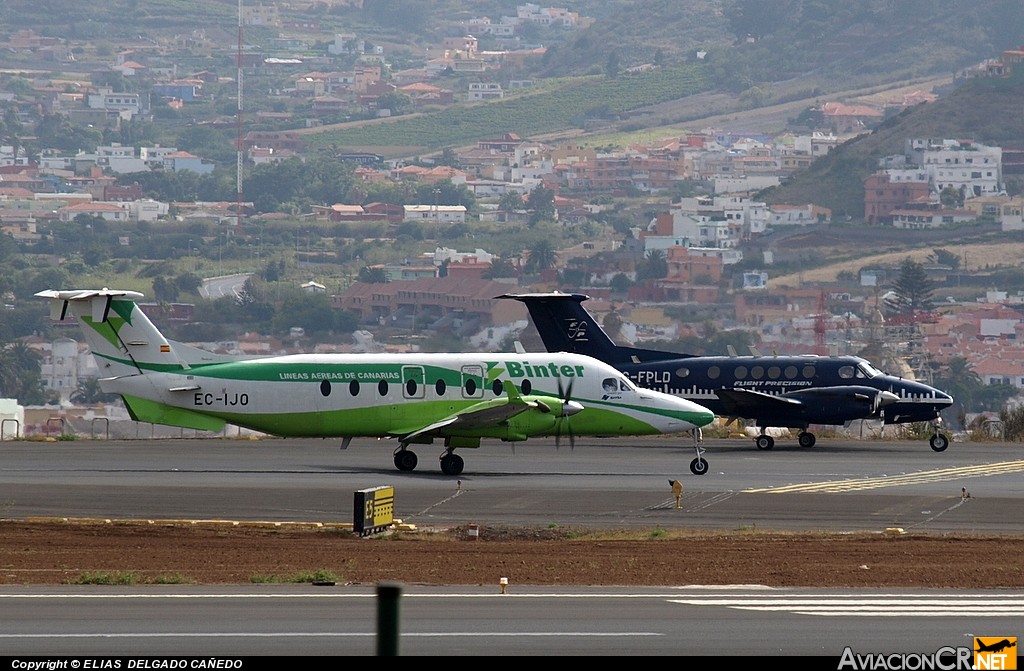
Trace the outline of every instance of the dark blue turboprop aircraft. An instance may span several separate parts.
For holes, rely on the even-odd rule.
[[[926,384],[883,373],[861,357],[805,355],[793,356],[698,356],[615,345],[582,304],[586,294],[546,293],[507,294],[497,297],[518,300],[525,304],[548,352],[582,353],[616,366],[638,385],[684,397],[701,404],[728,420],[751,420],[761,431],[754,441],[758,449],[771,450],[775,440],[765,432],[769,427],[800,429],[798,441],[802,447],[813,447],[817,437],[807,429],[811,425],[844,425],[860,419],[881,419],[885,425],[931,421],[933,430],[929,446],[938,453],[947,449],[950,440],[941,431],[941,411],[953,403],[951,396]],[[696,476],[706,473],[709,465],[702,457],[703,448],[698,445],[697,455],[689,467]]]

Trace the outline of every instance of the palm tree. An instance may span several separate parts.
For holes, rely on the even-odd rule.
[[[537,273],[554,267],[558,258],[558,253],[550,239],[542,238],[535,243],[533,249],[529,251],[525,268],[528,272]]]
[[[79,380],[77,388],[70,397],[70,400],[75,403],[89,405],[97,403],[116,399],[118,395],[106,393],[101,389],[98,378],[83,378]]]
[[[42,387],[40,366],[41,358],[37,352],[21,341],[8,344],[0,343],[0,396],[20,399],[23,403],[34,404],[39,403],[45,400],[45,395]]]
[[[970,362],[965,357],[953,357],[935,373],[935,384],[953,397],[955,405],[960,407],[959,415],[976,410],[976,398],[984,389],[984,383],[971,366]]]

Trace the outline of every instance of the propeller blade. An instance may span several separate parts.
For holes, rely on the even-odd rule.
[[[575,437],[569,417],[576,414],[584,409],[580,403],[572,400],[572,389],[575,378],[570,378],[568,384],[564,385],[562,378],[558,378],[558,392],[562,402],[562,410],[558,421],[556,432],[556,449],[559,449],[564,422],[565,426],[565,430],[568,436],[571,450],[574,450],[575,441]]]

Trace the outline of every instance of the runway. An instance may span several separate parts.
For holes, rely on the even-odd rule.
[[[0,518],[57,517],[351,522],[354,491],[387,485],[395,487],[395,517],[419,526],[494,525],[546,525],[629,528],[675,528],[855,531],[880,531],[889,528],[941,533],[1024,533],[1024,495],[1019,484],[1024,465],[1024,446],[1001,443],[955,443],[943,453],[932,452],[925,441],[823,441],[811,449],[782,445],[771,451],[758,451],[748,440],[707,440],[708,475],[693,476],[687,467],[694,454],[685,439],[652,438],[621,441],[584,440],[556,449],[553,440],[486,444],[478,450],[461,450],[468,465],[460,477],[442,475],[434,457],[442,448],[420,445],[420,466],[410,474],[395,470],[391,442],[358,439],[345,451],[333,440],[305,439],[274,440],[209,439],[31,442],[0,442]],[[683,482],[682,507],[676,511],[669,479]],[[961,505],[964,489],[971,495],[971,505]]]
[[[1024,532],[1024,491],[1019,485],[1024,463],[1024,446],[999,443],[953,443],[947,451],[935,454],[924,442],[822,440],[810,450],[779,442],[771,452],[758,451],[749,440],[706,440],[709,474],[695,477],[688,469],[693,452],[686,439],[578,440],[573,449],[546,441],[486,444],[478,450],[462,450],[467,469],[460,477],[442,475],[435,459],[441,448],[421,445],[419,469],[402,474],[392,466],[392,443],[358,439],[344,452],[334,440],[179,439],[171,440],[0,442],[0,517],[19,520],[37,517],[352,522],[354,491],[385,485],[395,486],[395,517],[416,526],[519,525],[606,528],[672,528],[858,531],[903,530],[939,534],[1019,534]],[[400,654],[410,656],[786,655],[826,657],[832,669],[842,655],[968,655],[975,636],[1016,636],[1024,597],[1020,590],[821,590],[685,585],[671,588],[529,588],[517,586],[503,596],[492,585],[478,589],[406,586],[401,599]],[[8,655],[161,657],[188,654],[244,659],[261,655],[368,656],[377,652],[379,603],[371,587],[137,585],[128,587],[63,585],[48,587],[0,587],[0,648]],[[683,482],[682,507],[676,510],[669,479]]]

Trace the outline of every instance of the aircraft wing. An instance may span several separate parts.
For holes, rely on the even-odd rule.
[[[822,387],[794,390],[781,395],[775,395],[744,389],[717,389],[716,394],[722,402],[723,415],[738,418],[754,418],[760,421],[777,421],[779,426],[787,426],[788,422],[798,420],[815,423],[839,424],[855,419],[876,418],[884,407],[898,401],[899,397],[890,392],[859,385],[841,385],[832,387]]]
[[[772,412],[787,413],[799,408],[803,405],[800,401],[790,398],[768,394],[751,390],[721,388],[714,391],[722,402],[725,411],[723,415],[738,417],[751,417],[763,415]]]
[[[546,412],[550,411],[547,406],[535,400],[526,400],[517,395],[513,397],[504,397],[482,402],[469,407],[464,410],[422,427],[396,431],[392,433],[406,442],[411,442],[417,437],[433,435],[444,435],[447,429],[462,431],[491,428],[499,425],[515,416],[532,409],[536,409]]]

